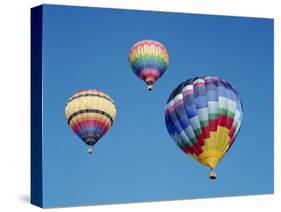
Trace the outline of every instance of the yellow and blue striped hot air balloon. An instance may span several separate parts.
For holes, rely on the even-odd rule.
[[[167,50],[164,45],[157,41],[151,40],[142,40],[133,45],[130,51],[129,56],[129,64],[135,74],[141,79],[148,85],[148,90],[151,91],[154,83],[166,72],[169,61],[169,58]]]
[[[70,98],[66,104],[65,109],[65,114],[68,124],[73,131],[88,145],[88,152],[92,154],[92,148],[99,140],[109,129],[113,124],[115,118],[116,112],[116,108],[114,103],[111,97],[103,92],[98,90],[85,90],[74,94]]]
[[[242,104],[238,92],[226,81],[220,78],[207,76],[208,77],[196,77],[180,84],[171,94],[167,102],[165,110],[165,120],[168,132],[180,149],[184,152],[189,155],[200,163],[210,168],[211,169],[210,176],[211,180],[217,178],[214,169],[232,145],[239,131],[241,125],[243,114]]]

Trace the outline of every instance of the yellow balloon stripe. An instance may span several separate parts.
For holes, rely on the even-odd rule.
[[[210,137],[206,139],[204,139],[204,146],[202,146],[202,148],[203,152],[198,156],[197,160],[204,165],[209,167],[211,168],[215,168],[218,163],[222,158],[229,147],[230,138],[228,134],[230,130],[225,127],[219,126],[217,126],[217,130],[214,132],[210,132]]]
[[[114,105],[109,100],[96,96],[82,96],[69,102],[69,103],[66,108],[66,118],[68,119],[70,115],[78,111],[85,109],[94,109],[104,111],[107,113],[114,119],[116,114],[116,109]]]

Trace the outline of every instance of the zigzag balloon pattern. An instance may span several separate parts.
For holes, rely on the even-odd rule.
[[[215,180],[216,176],[213,170],[229,149],[233,143],[239,131],[241,125],[243,114],[242,103],[238,93],[227,81],[220,78],[207,76],[208,77],[196,77],[180,84],[171,94],[167,102],[165,110],[165,118],[167,129],[170,135],[181,150],[192,157],[200,163],[210,168],[211,169],[210,178]]]
[[[134,73],[148,85],[148,90],[152,90],[153,85],[165,72],[167,68],[169,62],[169,58],[167,50],[164,45],[157,41],[151,40],[143,40],[136,43],[131,49],[129,55],[129,63]]]

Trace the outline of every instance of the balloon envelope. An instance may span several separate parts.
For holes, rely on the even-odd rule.
[[[86,90],[76,93],[70,97],[65,107],[65,115],[69,126],[87,145],[92,146],[96,144],[99,140],[108,130],[113,124],[115,118],[116,112],[116,108],[113,101],[111,97],[103,92],[98,90]]]
[[[167,102],[165,110],[165,120],[168,132],[180,149],[184,152],[189,155],[200,163],[212,169],[214,169],[233,143],[240,129],[243,114],[242,105],[238,92],[226,81],[218,77],[196,77],[180,84],[171,94]]]
[[[148,85],[148,89],[152,91],[152,86],[165,72],[168,66],[169,58],[167,50],[164,45],[157,41],[151,40],[142,40],[133,45],[130,51],[129,56],[129,62],[130,66],[135,74],[140,78]]]

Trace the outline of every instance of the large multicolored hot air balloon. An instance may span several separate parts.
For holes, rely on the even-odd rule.
[[[211,169],[210,176],[211,180],[217,178],[214,169],[232,145],[239,131],[242,122],[243,110],[241,101],[238,92],[226,81],[220,78],[207,76],[208,77],[196,77],[180,84],[171,94],[167,102],[165,110],[165,119],[167,128],[170,135],[174,140],[178,147],[184,152],[189,155],[200,163],[210,168]]]
[[[98,90],[85,90],[74,94],[70,98],[66,104],[65,109],[65,113],[68,124],[73,131],[88,145],[88,152],[92,154],[92,148],[99,140],[108,130],[112,125],[115,118],[116,112],[116,108],[113,101],[111,97],[103,92]]]
[[[130,51],[129,56],[129,63],[134,73],[145,82],[148,86],[148,90],[152,90],[153,85],[165,72],[167,68],[169,62],[169,58],[167,50],[160,42],[152,40],[142,40],[133,45]]]

